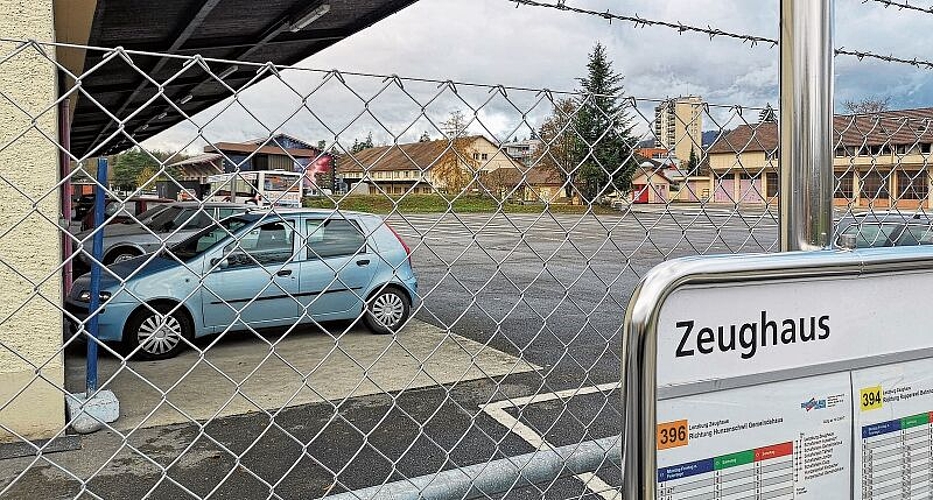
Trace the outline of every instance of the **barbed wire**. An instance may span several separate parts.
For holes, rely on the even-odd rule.
[[[737,39],[754,47],[760,44],[766,44],[771,48],[776,47],[779,43],[777,39],[761,36],[731,32],[709,26],[704,27],[691,25],[676,21],[667,21],[644,18],[636,14],[632,15],[614,14],[610,10],[602,11],[596,11],[567,5],[564,0],[556,0],[557,4],[533,0],[506,0],[515,3],[517,8],[521,5],[548,8],[603,18],[609,21],[622,21],[631,23],[637,28],[650,27],[663,27],[677,30],[681,34],[690,32],[708,36],[711,40],[716,37]],[[841,47],[834,50],[835,55],[855,57],[859,60],[869,59],[892,63],[906,64],[919,68],[933,70],[933,61],[916,58],[909,59],[892,55],[887,55],[869,51],[848,49]],[[895,5],[900,5],[896,2],[886,0],[872,0]]]
[[[882,4],[885,8],[890,7],[896,7],[900,10],[912,10],[929,14],[933,14],[933,6],[927,7],[926,8],[912,5],[906,1],[901,2],[890,0],[862,0],[863,5],[864,4],[871,2]]]

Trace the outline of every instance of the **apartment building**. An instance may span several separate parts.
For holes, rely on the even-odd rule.
[[[525,165],[529,165],[540,156],[536,154],[542,145],[542,141],[537,139],[530,139],[522,141],[515,141],[502,144],[502,148],[507,155]]]
[[[655,109],[654,132],[657,147],[671,151],[676,158],[683,162],[688,161],[692,149],[699,156],[702,152],[702,134],[703,116],[705,112],[705,102],[699,96],[688,96],[669,99],[662,102]]]

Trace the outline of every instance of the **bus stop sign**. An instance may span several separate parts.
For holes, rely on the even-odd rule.
[[[812,499],[933,498],[933,333],[923,304],[933,292],[933,251],[925,247],[839,252],[832,251],[748,256],[699,257],[670,261],[652,270],[642,281],[629,304],[623,353],[625,361],[625,414],[624,485],[626,498],[663,499]]]

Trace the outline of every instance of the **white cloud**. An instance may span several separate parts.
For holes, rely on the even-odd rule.
[[[595,42],[602,42],[624,79],[626,94],[640,98],[659,98],[684,94],[699,94],[714,104],[758,107],[778,101],[779,49],[762,46],[753,47],[725,37],[710,38],[659,27],[636,28],[631,24],[553,10],[523,6],[504,0],[424,0],[302,62],[299,67],[349,71],[536,89],[574,90],[577,77],[584,75],[587,54]],[[481,108],[478,117],[491,133],[505,135],[526,120],[537,123],[550,111],[548,103],[540,103],[540,91],[509,91],[507,101],[483,87],[456,86],[458,93],[433,83],[406,82],[403,89],[391,86],[366,104],[333,81],[311,96],[309,107],[287,121],[280,129],[309,139],[333,141],[335,132],[344,145],[372,130],[377,141],[411,140],[427,130],[434,137],[440,136],[434,127],[453,109]],[[572,6],[690,24],[775,38],[778,33],[778,1],[720,0],[567,0]],[[856,0],[837,0],[835,45],[908,57],[924,57],[933,16],[884,8],[879,3]],[[907,66],[837,57],[837,100],[873,95],[892,95],[895,107],[929,106],[933,100],[932,72]],[[275,128],[298,107],[301,101],[279,83],[268,81],[243,92],[242,102],[270,128]],[[262,134],[265,128],[241,110],[232,110],[205,130],[209,140],[238,140]],[[169,149],[183,144],[195,134],[196,126],[179,126],[149,141],[152,145]],[[321,82],[325,72],[287,71],[287,81],[301,93],[308,93]],[[347,77],[346,83],[369,100],[386,84],[382,78]],[[518,135],[527,135],[527,125]]]

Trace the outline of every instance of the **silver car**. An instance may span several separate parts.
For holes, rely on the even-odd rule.
[[[209,202],[202,205],[198,202],[178,202],[167,205],[153,216],[137,222],[109,224],[104,227],[103,264],[109,264],[125,261],[141,255],[155,251],[183,240],[215,221],[256,208],[254,205]],[[86,265],[90,265],[94,231],[88,230],[75,235],[83,244],[76,249],[79,259]]]

